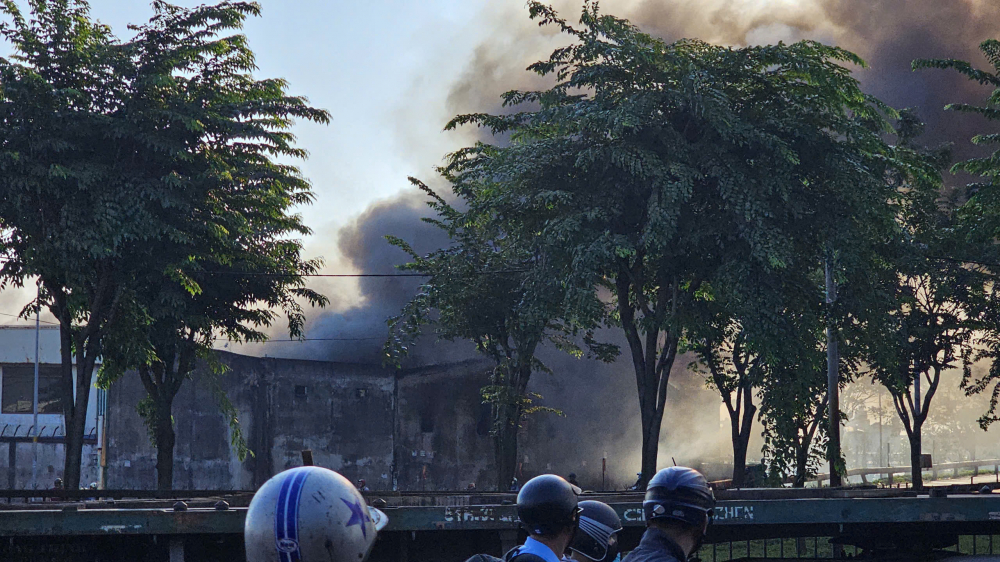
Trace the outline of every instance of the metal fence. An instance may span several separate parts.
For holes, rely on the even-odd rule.
[[[724,562],[751,559],[820,559],[855,558],[862,554],[862,549],[849,545],[842,545],[831,542],[831,537],[800,537],[798,538],[768,539],[722,542],[704,545],[699,552],[699,558],[704,562]],[[960,535],[957,544],[943,550],[965,555],[1000,555],[1000,535]]]

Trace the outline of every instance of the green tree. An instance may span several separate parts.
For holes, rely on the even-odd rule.
[[[826,441],[827,402],[828,398],[825,358],[822,350],[817,350],[810,362],[784,364],[776,368],[772,368],[763,380],[761,391],[760,418],[763,427],[764,443],[763,454],[770,478],[779,485],[791,474],[793,487],[804,487],[806,481],[815,474],[826,455],[823,446]]]
[[[989,285],[979,271],[951,257],[966,253],[961,238],[955,235],[958,225],[949,199],[944,197],[941,173],[951,158],[946,146],[931,152],[916,145],[916,138],[922,133],[923,125],[914,113],[903,112],[897,131],[899,156],[913,162],[902,175],[898,170],[887,175],[887,181],[899,192],[898,219],[902,233],[890,265],[893,275],[884,277],[889,283],[887,307],[868,327],[875,345],[868,359],[873,377],[888,389],[909,441],[913,486],[919,489],[923,486],[920,465],[922,449],[922,428],[945,370],[962,367],[967,370],[973,359],[981,326],[979,306]]]
[[[327,113],[309,107],[304,99],[287,95],[283,80],[256,80],[252,75],[254,57],[243,35],[219,35],[241,27],[247,15],[257,15],[257,5],[227,3],[186,10],[155,2],[155,15],[127,46],[136,54],[138,88],[149,87],[135,96],[142,113],[159,119],[159,126],[173,131],[177,159],[176,180],[187,188],[175,191],[178,227],[187,237],[158,247],[153,265],[137,273],[134,321],[105,353],[105,384],[135,368],[148,394],[140,408],[156,447],[158,489],[172,488],[174,434],[171,411],[174,399],[185,380],[193,374],[197,359],[206,360],[212,372],[223,368],[212,355],[213,344],[220,335],[236,341],[265,341],[268,336],[259,330],[274,323],[279,309],[286,316],[291,337],[301,337],[305,316],[297,298],[314,305],[326,305],[326,298],[304,287],[304,276],[317,272],[320,262],[301,260],[301,242],[288,237],[310,234],[290,207],[312,201],[308,183],[294,166],[276,162],[274,157],[305,157],[303,150],[296,148],[288,130],[295,118],[327,122]],[[234,442],[242,458],[246,451],[234,409],[216,384],[220,405],[229,418]]]
[[[707,384],[719,392],[730,419],[731,440],[733,447],[733,465],[732,484],[734,488],[745,486],[746,460],[754,421],[758,408],[754,401],[765,366],[762,357],[755,353],[746,331],[740,323],[724,313],[724,306],[718,306],[716,300],[707,298],[700,301],[704,306],[701,318],[694,322],[683,343],[684,349],[694,352],[699,360],[691,365],[693,371],[706,374]]]
[[[455,176],[474,176],[490,187],[478,196],[491,199],[501,221],[517,216],[517,227],[541,239],[566,286],[570,303],[601,296],[609,302],[607,321],[624,331],[635,373],[642,428],[642,480],[654,474],[669,377],[693,302],[708,287],[725,287],[730,294],[745,295],[754,291],[743,276],[747,264],[776,273],[813,268],[830,245],[850,252],[854,241],[891,226],[884,184],[869,166],[889,149],[871,124],[887,127],[880,113],[892,111],[863,93],[842,63],[863,64],[854,54],[813,42],[735,49],[687,40],[668,44],[643,33],[626,21],[599,13],[595,4],[585,3],[579,28],[560,18],[552,8],[532,1],[529,12],[544,25],[554,25],[576,41],[529,68],[557,83],[547,91],[505,93],[504,103],[516,111],[503,115],[474,114],[456,117],[448,127],[473,124],[510,137],[509,146],[481,144],[456,152],[448,167]]]
[[[103,356],[110,369],[127,368],[123,358],[144,356],[144,365],[183,372],[194,364],[192,345],[206,347],[212,339],[205,331],[271,316],[265,309],[252,313],[255,300],[258,283],[237,297],[232,288],[207,290],[199,283],[212,285],[202,273],[265,264],[268,258],[242,263],[248,253],[268,250],[286,266],[298,262],[307,268],[289,271],[286,288],[297,289],[310,263],[298,261],[298,243],[278,240],[287,233],[303,232],[297,217],[285,214],[289,206],[310,201],[308,185],[293,167],[270,162],[273,155],[301,156],[286,128],[294,117],[326,121],[327,115],[284,93],[284,81],[252,79],[253,57],[241,35],[219,38],[217,34],[239,26],[247,15],[260,13],[256,3],[229,2],[188,11],[155,1],[156,16],[129,42],[118,41],[106,28],[92,22],[86,2],[69,0],[31,1],[32,18],[26,20],[13,2],[5,2],[3,12],[13,21],[2,29],[16,56],[0,62],[3,79],[0,164],[4,194],[0,215],[4,234],[2,282],[18,285],[31,275],[40,278],[42,305],[48,306],[60,323],[67,442],[65,476],[66,487],[78,487],[84,424],[96,358]],[[161,391],[179,385],[178,378],[167,378]],[[186,298],[198,301],[168,311]],[[247,310],[233,319],[219,316]],[[246,283],[230,279],[226,282],[237,287]],[[176,330],[176,341],[165,336]]]
[[[1000,133],[978,134],[971,139],[974,144],[994,149],[990,155],[958,162],[952,168],[952,172],[964,172],[978,176],[978,180],[968,185],[964,194],[965,201],[955,214],[957,237],[960,243],[958,248],[949,248],[952,253],[935,256],[947,258],[962,266],[966,271],[976,272],[995,280],[1000,262],[996,243],[1000,238],[1000,149],[995,149],[1000,142]],[[974,359],[991,360],[991,369],[976,376],[972,370],[966,369],[961,386],[970,394],[988,393],[990,398],[988,409],[978,421],[984,430],[1000,418],[997,408],[1000,403],[1000,286],[990,281],[983,290],[984,298],[977,310],[981,314],[983,339]],[[969,79],[992,89],[982,105],[956,103],[947,105],[944,109],[982,118],[987,122],[1000,121],[1000,40],[990,39],[981,43],[980,48],[992,68],[982,71],[966,61],[947,59],[918,60],[913,62],[913,69],[939,68],[955,70]]]
[[[68,0],[50,1],[31,1],[32,19],[26,19],[13,1],[4,2],[2,12],[9,20],[0,29],[14,53],[13,59],[0,59],[0,105],[4,106],[0,127],[0,180],[4,197],[0,201],[3,265],[0,271],[4,285],[21,285],[30,277],[37,276],[40,287],[40,303],[54,314],[60,325],[62,376],[60,388],[65,417],[66,451],[64,482],[68,488],[78,488],[83,436],[95,362],[101,356],[103,335],[118,316],[129,276],[126,269],[143,258],[138,247],[160,238],[162,225],[155,217],[168,203],[155,189],[162,185],[161,168],[148,161],[154,152],[143,149],[150,137],[128,126],[132,117],[125,112],[127,55],[117,46],[108,28],[90,21],[87,4]]]
[[[430,197],[429,205],[438,216],[424,220],[445,230],[452,244],[422,257],[404,240],[388,236],[389,241],[409,254],[413,261],[400,267],[404,270],[428,275],[419,293],[398,316],[389,320],[390,338],[386,344],[387,361],[397,364],[426,324],[434,324],[437,337],[452,341],[457,339],[473,341],[478,351],[493,360],[494,367],[483,390],[483,401],[491,406],[497,490],[506,491],[515,475],[519,429],[525,416],[540,411],[559,412],[534,402],[541,397],[527,390],[531,375],[536,372],[551,372],[536,356],[539,346],[548,342],[579,356],[583,353],[571,337],[577,334],[576,324],[566,312],[565,291],[560,280],[547,264],[545,249],[536,245],[517,228],[498,230],[487,200],[469,197],[484,185],[469,186],[465,182],[470,179],[446,175],[454,191],[469,208],[463,212],[458,210],[424,184],[411,177],[411,182]],[[578,308],[578,314],[598,314],[601,309],[599,303]]]

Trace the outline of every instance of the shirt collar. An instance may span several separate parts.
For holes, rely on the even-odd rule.
[[[548,546],[528,536],[523,546],[519,550],[519,554],[526,553],[541,557],[547,562],[561,562],[560,557],[553,552]]]

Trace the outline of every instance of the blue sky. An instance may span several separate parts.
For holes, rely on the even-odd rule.
[[[467,24],[485,4],[484,0],[425,0],[421,1],[369,0],[358,2],[309,0],[282,1],[262,0],[263,17],[248,20],[245,31],[256,54],[261,77],[281,77],[290,81],[290,93],[307,96],[313,105],[330,111],[334,119],[330,125],[301,124],[295,128],[300,143],[312,156],[300,165],[306,176],[312,180],[317,197],[314,205],[302,209],[307,224],[317,231],[309,250],[334,261],[331,243],[337,229],[376,200],[390,196],[407,187],[407,175],[427,175],[447,150],[441,129],[448,116],[444,103],[450,83],[448,77],[460,73],[479,39]],[[111,26],[120,37],[128,37],[127,23],[146,21],[153,13],[149,3],[133,0],[91,0],[92,16]],[[407,139],[416,134],[428,140],[419,146],[402,139],[399,133],[405,129]],[[174,1],[180,5],[193,6],[202,2]]]
[[[478,25],[489,0],[367,0],[359,2],[310,0],[261,0],[262,17],[248,19],[244,30],[257,57],[259,77],[280,77],[290,81],[290,94],[307,96],[314,106],[328,110],[333,117],[330,125],[300,124],[294,127],[300,146],[308,150],[311,158],[297,164],[313,183],[316,203],[299,209],[315,234],[306,241],[306,256],[325,258],[328,272],[350,272],[350,265],[337,260],[337,232],[375,202],[411,189],[406,176],[430,177],[443,156],[462,141],[453,133],[443,133],[443,125],[451,115],[446,102],[452,85],[470,63],[484,32]],[[146,22],[153,13],[151,4],[143,0],[91,0],[91,16],[109,25],[122,40],[132,35],[127,24]],[[33,291],[9,289],[0,294],[0,324],[21,323],[12,318],[33,296]],[[346,280],[324,289],[343,294],[353,292],[355,283]],[[194,6],[205,2],[193,0],[172,0],[176,5]]]

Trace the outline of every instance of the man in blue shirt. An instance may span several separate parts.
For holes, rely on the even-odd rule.
[[[517,512],[519,520],[529,535],[524,544],[508,552],[504,558],[506,562],[562,562],[563,556],[572,542],[578,526],[580,510],[578,506],[578,497],[580,490],[559,476],[548,474],[536,477],[525,483],[517,496]]]

